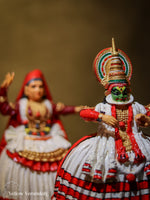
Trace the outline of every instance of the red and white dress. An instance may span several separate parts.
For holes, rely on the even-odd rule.
[[[99,126],[97,134],[85,137],[80,140],[71,148],[62,162],[57,175],[54,195],[52,199],[59,199],[90,200],[94,200],[111,199],[115,200],[122,199],[126,200],[129,199],[142,199],[146,200],[150,199],[150,191],[148,178],[150,174],[150,139],[141,132],[134,119],[135,115],[139,113],[147,114],[147,112],[144,106],[136,102],[133,102],[132,94],[123,111],[118,109],[117,105],[109,99],[110,95],[107,99],[107,103],[100,103],[95,107],[95,111],[87,110],[81,111],[81,117],[88,119],[96,118],[100,112],[107,115],[111,115],[119,120],[120,128],[114,128],[102,122],[99,122]]]

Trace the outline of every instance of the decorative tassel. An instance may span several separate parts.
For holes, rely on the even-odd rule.
[[[119,127],[115,128],[115,141],[117,153],[117,157],[119,162],[122,163],[124,163],[128,161],[129,159],[129,158],[126,152],[126,149],[123,145],[122,140],[119,134],[119,128],[117,128]],[[112,116],[116,118],[116,110],[115,105],[112,105],[111,109],[112,115]]]
[[[94,173],[93,179],[96,180],[100,180],[98,181],[102,180],[102,172],[103,171],[99,170],[96,169]]]
[[[107,182],[110,181],[108,182],[116,180],[116,178],[117,170],[113,168],[111,169],[110,170],[109,168],[108,173],[106,177],[106,180]]]
[[[134,174],[128,174],[127,173],[126,178],[129,182],[134,182],[136,177],[135,176]]]
[[[41,171],[44,172],[49,171],[50,167],[50,165],[47,161],[46,163],[43,163],[41,167]]]
[[[90,174],[92,167],[89,163],[84,163],[82,170],[82,172],[83,172],[88,175]]]
[[[149,180],[150,178],[150,163],[148,163],[145,165],[144,172],[145,172],[147,177],[148,177]]]
[[[134,163],[138,164],[143,162],[145,159],[145,157],[142,153],[138,145],[132,132],[132,128],[133,114],[132,106],[130,105],[128,110],[129,110],[128,118],[128,122],[127,133],[130,138],[132,145],[132,150],[134,151],[135,155]]]
[[[34,163],[33,170],[40,171],[41,169],[41,163],[39,162],[38,161],[35,165]]]
[[[53,171],[51,172],[57,171],[58,167],[58,163],[56,162],[54,162],[50,164],[50,171]]]
[[[26,160],[24,164],[24,165],[29,167],[30,168],[33,166],[34,162],[35,161],[30,160]]]

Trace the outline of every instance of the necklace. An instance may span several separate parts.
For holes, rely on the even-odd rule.
[[[115,130],[115,141],[117,154],[118,160],[119,162],[123,163],[129,160],[129,158],[127,152],[129,150],[134,152],[135,156],[134,163],[138,163],[136,164],[143,162],[143,161],[145,158],[145,157],[142,153],[135,139],[134,135],[132,131],[132,127],[133,115],[132,105],[130,104],[128,107],[128,113],[127,118],[125,117],[125,122],[123,121],[119,121],[119,127],[116,127]],[[119,119],[117,117],[121,115],[121,112],[123,111],[117,111],[115,104],[114,106],[113,104],[111,108],[112,116],[119,120],[122,119],[124,117],[119,117]],[[121,133],[120,129],[126,131],[125,138],[126,136],[127,146],[126,144],[123,139],[123,133],[121,136],[120,132]],[[118,116],[117,116],[117,112],[118,112]],[[128,147],[127,149],[126,146]],[[126,121],[127,120],[127,123]],[[125,123],[126,122],[126,125]]]

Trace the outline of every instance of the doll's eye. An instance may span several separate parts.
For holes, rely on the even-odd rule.
[[[114,88],[113,90],[112,88],[112,94],[116,95],[120,95],[121,93],[121,92]]]
[[[118,95],[121,93],[119,91],[115,91],[115,94]]]

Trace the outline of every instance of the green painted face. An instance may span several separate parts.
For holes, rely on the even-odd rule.
[[[128,100],[129,99],[128,90],[127,92],[127,87],[126,86],[118,87],[120,86],[116,86],[114,87],[113,87],[111,91],[111,95],[113,100],[119,102],[124,102]]]

